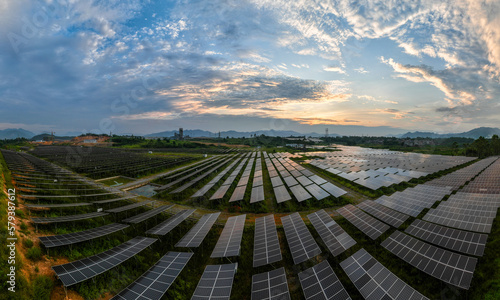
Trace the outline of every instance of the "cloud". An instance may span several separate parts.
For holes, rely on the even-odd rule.
[[[415,113],[416,112],[407,111],[403,111],[396,109],[378,109],[373,113],[392,114],[394,119],[401,119],[409,117],[409,115],[414,115]]]
[[[357,72],[359,73],[364,74],[366,74],[370,72],[366,70],[362,67],[358,68],[353,70]]]
[[[324,66],[323,69],[324,71],[331,72],[335,72],[340,74],[344,74],[346,73],[345,70],[338,66]]]
[[[425,65],[416,66],[412,65],[403,65],[394,61],[392,58],[388,59],[381,57],[380,61],[392,67],[396,74],[395,76],[414,82],[428,82],[443,92],[446,99],[451,105],[471,104],[481,97],[487,97],[488,92],[485,89],[486,79],[482,75],[483,71],[479,69],[449,68],[437,71],[430,67]]]
[[[293,121],[297,121],[299,124],[316,125],[335,125],[344,124],[355,123],[359,123],[360,121],[348,119],[337,120],[333,119],[323,118],[292,118]]]

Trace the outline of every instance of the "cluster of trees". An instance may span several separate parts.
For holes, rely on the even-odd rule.
[[[203,144],[187,141],[171,140],[167,138],[147,139],[143,137],[137,136],[132,136],[128,137],[122,136],[113,136],[112,140],[113,146],[117,147],[126,146],[136,146],[144,148],[207,148],[208,146]]]
[[[500,140],[498,135],[493,135],[491,139],[487,139],[483,137],[480,137],[469,145],[466,145],[465,152],[466,156],[477,156],[481,158],[490,156],[495,155],[500,155]]]

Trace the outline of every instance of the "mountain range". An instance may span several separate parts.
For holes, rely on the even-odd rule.
[[[6,129],[0,130],[0,139],[11,139],[22,138],[31,139],[31,138],[36,135],[32,132],[25,130],[21,128],[16,129],[14,128],[10,128]]]
[[[476,139],[482,136],[490,139],[495,134],[500,136],[500,128],[485,127],[481,127],[466,132],[458,133],[454,133],[440,134],[432,132],[422,132],[418,131],[397,135],[389,135],[401,138],[442,138],[459,137],[472,138]],[[250,137],[254,135],[279,136],[283,137],[294,136],[301,136],[322,137],[325,135],[314,132],[306,133],[289,130],[262,130],[245,132],[231,130],[227,131],[221,131],[220,136],[224,138],[227,137],[237,138],[246,137]],[[0,139],[8,139],[23,138],[35,140],[41,140],[46,134],[37,135],[30,131],[19,128],[10,128],[1,130],[0,131]],[[194,138],[199,137],[218,137],[220,134],[204,130],[196,129],[194,130],[184,130],[184,135],[189,136]],[[145,137],[172,137],[179,131],[175,130],[146,134]],[[341,136],[339,134],[331,133],[328,135],[331,137]],[[72,136],[72,135],[67,134],[61,139],[65,140]],[[73,136],[77,136],[82,133],[78,133]]]
[[[485,127],[481,127],[466,132],[458,133],[439,134],[431,132],[409,132],[398,137],[401,138],[415,138],[419,137],[424,138],[442,138],[459,137],[472,138],[476,139],[482,136],[486,138],[490,138],[495,134],[500,136],[500,129],[498,128]]]

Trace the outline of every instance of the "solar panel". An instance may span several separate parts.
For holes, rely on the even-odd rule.
[[[235,188],[231,197],[229,200],[229,202],[239,201],[243,200],[245,193],[246,189],[246,185],[242,185]]]
[[[249,180],[249,176],[242,176],[239,181],[237,186],[239,187],[241,186],[245,186],[247,185]]]
[[[131,217],[126,219],[122,220],[122,222],[134,224],[136,224],[148,219],[161,213],[168,209],[172,208],[175,205],[163,205],[140,214]]]
[[[291,299],[290,297],[286,275],[284,267],[267,272],[256,274],[252,276],[252,285],[251,300],[275,300],[282,299],[284,300]]]
[[[138,197],[136,196],[126,196],[128,197],[124,197],[109,199],[96,201],[92,201],[92,203],[97,204],[101,204],[110,203],[123,200],[134,198]]]
[[[316,242],[307,228],[304,222],[298,213],[294,213],[287,216],[281,217],[281,219],[287,240],[294,262],[294,264],[298,264],[307,260],[321,253],[320,249]]]
[[[179,212],[170,218],[151,229],[145,232],[148,234],[159,235],[165,235],[168,233],[182,222],[192,214],[193,214],[196,209],[190,209],[188,210],[183,210]]]
[[[40,242],[47,248],[55,247],[60,246],[69,245],[101,237],[118,231],[123,230],[130,226],[125,224],[114,223],[106,225],[100,227],[94,228],[88,230],[64,234],[49,236],[43,236],[39,237]]]
[[[340,188],[329,182],[327,182],[323,184],[322,183],[321,187],[333,196],[337,198],[347,193],[347,192]]]
[[[395,231],[392,235],[381,243],[382,246],[397,256],[413,266],[426,273],[445,282],[464,289],[469,289],[470,285],[477,262],[477,258],[470,257],[445,250],[426,243],[398,231]]]
[[[388,224],[396,228],[402,225],[410,216],[404,214],[397,211],[392,210],[382,205],[370,200],[365,200],[365,201],[357,205],[357,207],[365,211]]]
[[[321,184],[327,183],[327,181],[319,176],[317,175],[313,175],[308,178],[318,185],[323,185]]]
[[[132,209],[156,202],[153,200],[150,201],[143,201],[135,203],[129,205],[123,206],[117,208],[106,210],[106,212],[117,213]]]
[[[240,215],[238,216],[230,217],[228,218],[220,237],[211,255],[211,258],[237,256],[240,254],[240,247],[246,216],[247,215]]]
[[[308,217],[311,222],[321,238],[328,248],[331,253],[335,256],[340,254],[352,246],[356,244],[356,241],[352,238],[323,210],[320,210],[316,212],[308,215]]]
[[[92,218],[101,217],[109,214],[101,212],[93,212],[91,213],[82,214],[76,215],[71,215],[56,217],[45,217],[33,218],[31,219],[33,223],[38,224],[46,224],[53,223],[66,222],[84,220]]]
[[[215,213],[203,215],[194,227],[174,246],[176,247],[199,247],[203,240],[206,236],[213,225],[221,213],[219,212]]]
[[[495,218],[489,217],[484,217],[465,214],[459,214],[449,211],[442,209],[430,209],[427,213],[423,218],[423,220],[439,224],[450,227],[471,231],[486,233],[491,233],[492,224]]]
[[[274,215],[268,215],[268,216],[257,218],[255,220],[254,251],[253,254],[253,267],[257,267],[283,260],[282,258],[280,246],[274,218]]]
[[[340,263],[340,265],[365,299],[385,299],[408,300],[428,299],[395,275],[374,258],[364,249],[361,249]]]
[[[111,299],[116,300],[130,300],[134,299],[151,300],[157,300],[161,299],[191,258],[194,253],[176,252],[171,251],[164,255],[161,259],[139,278]]]
[[[227,191],[230,187],[230,185],[223,185],[219,187],[215,193],[211,196],[210,200],[215,200],[223,198]]]
[[[477,256],[483,256],[485,247],[487,241],[488,235],[459,230],[445,227],[416,219],[405,231],[405,232],[425,241],[429,242],[433,244],[459,252]]]
[[[286,201],[291,200],[291,197],[289,193],[284,185],[276,187],[273,189],[275,194],[276,200],[279,203],[285,202]]]
[[[20,197],[24,199],[43,198],[70,198],[89,197],[93,197],[97,196],[110,195],[115,194],[115,192],[109,192],[105,193],[93,194],[73,195],[19,195]]]
[[[390,228],[389,226],[366,214],[353,205],[349,204],[337,210],[338,214],[339,213],[351,223],[364,233],[374,240],[378,238],[382,234]]]
[[[143,237],[136,237],[118,246],[99,254],[76,261],[70,263],[54,266],[52,268],[62,282],[64,286],[69,286],[86,280],[105,272],[131,258],[155,242],[158,239]]]
[[[295,178],[291,176],[286,176],[288,177],[284,177],[283,180],[285,181],[286,185],[290,187],[296,185],[298,185],[299,184],[297,180]]]
[[[274,176],[276,177],[271,177],[271,182],[273,187],[283,186],[282,185],[284,184],[280,177],[278,176]]]
[[[290,187],[290,189],[293,194],[299,203],[300,202],[301,202],[311,198],[312,197],[302,186],[297,184],[297,185]]]
[[[258,177],[254,177],[253,180],[253,185],[254,187],[258,186],[263,185],[263,177],[261,176],[256,176]]]
[[[300,175],[296,178],[298,182],[304,186],[306,186],[314,183],[311,180],[305,176],[303,176],[302,174]]]
[[[303,292],[306,300],[346,300],[351,299],[349,295],[336,275],[327,260],[324,261],[300,273],[299,272],[299,277]]]
[[[206,300],[210,299],[219,300],[229,300],[234,279],[238,264],[233,262],[232,264],[216,265],[207,265],[202,276],[191,299],[192,300]]]
[[[321,200],[325,198],[330,196],[331,195],[317,185],[315,184],[311,184],[305,187],[309,192],[312,196],[318,200]]]
[[[64,203],[62,204],[25,204],[25,208],[26,206],[28,209],[47,208],[55,208],[74,207],[87,206],[94,205],[91,203]]]
[[[264,189],[262,185],[261,186],[253,187],[251,191],[250,202],[250,203],[254,203],[262,201],[265,199],[264,194]]]

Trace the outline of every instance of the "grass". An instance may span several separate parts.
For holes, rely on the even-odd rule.
[[[42,253],[41,248],[37,247],[33,247],[29,249],[28,249],[26,253],[26,257],[29,259],[33,261],[37,261],[41,259],[42,257]]]
[[[53,288],[54,284],[53,280],[50,277],[43,275],[39,276],[37,276],[33,284],[33,290],[34,298],[36,299],[45,300],[49,300],[51,295],[52,288]]]

